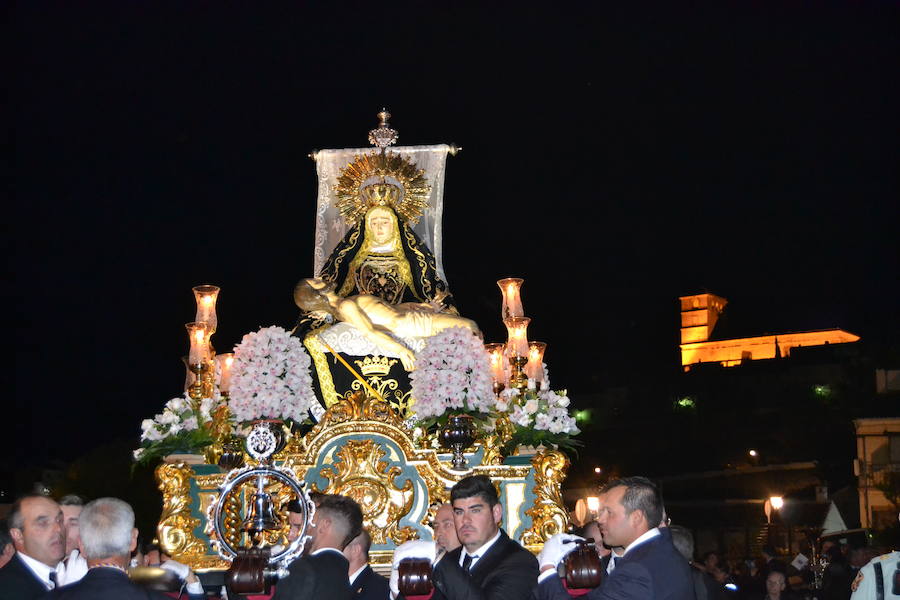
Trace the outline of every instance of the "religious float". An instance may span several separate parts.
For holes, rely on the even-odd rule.
[[[410,539],[431,539],[435,507],[449,500],[449,489],[464,476],[484,473],[496,484],[504,509],[503,526],[510,536],[534,552],[569,523],[559,490],[570,462],[560,449],[572,448],[577,430],[565,391],[552,391],[543,357],[545,344],[527,341],[527,325],[520,294],[521,279],[500,279],[501,315],[509,333],[506,343],[484,344],[478,326],[458,313],[444,275],[442,260],[443,183],[447,155],[457,151],[449,145],[401,147],[384,110],[377,128],[368,134],[373,148],[318,151],[315,155],[319,183],[315,214],[314,276],[301,280],[294,292],[300,315],[292,331],[272,326],[247,334],[231,353],[216,355],[210,340],[217,327],[215,308],[219,287],[194,287],[198,307],[195,321],[187,324],[191,350],[185,361],[189,373],[184,396],[170,400],[159,415],[142,423],[142,446],[135,451],[136,461],[154,464],[163,504],[157,537],[164,551],[201,574],[225,571],[238,555],[255,556],[258,564],[276,570],[301,552],[305,537],[288,540],[287,504],[297,500],[308,520],[315,509],[310,492],[345,494],[360,503],[372,540],[371,563],[387,569],[394,547]]]

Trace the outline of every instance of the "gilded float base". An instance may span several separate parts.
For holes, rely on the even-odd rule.
[[[291,440],[280,461],[312,490],[347,495],[362,505],[365,526],[372,536],[371,562],[377,567],[389,566],[394,547],[410,539],[433,539],[431,523],[438,505],[449,500],[449,489],[463,477],[474,474],[488,475],[496,485],[504,509],[503,526],[509,535],[536,553],[550,535],[565,530],[568,524],[560,489],[570,463],[567,458],[557,450],[541,449],[532,456],[501,457],[498,435],[478,443],[465,454],[470,468],[464,472],[450,469],[450,455],[413,440],[413,433],[389,405],[360,393],[333,404],[314,428],[302,438]],[[163,509],[157,533],[162,548],[176,560],[187,564],[197,571],[224,569],[229,565],[211,549],[212,530],[206,520],[207,507],[218,495],[225,473],[216,465],[192,465],[181,463],[159,465],[155,473],[163,498]],[[253,490],[239,490],[231,495],[223,529],[231,544],[247,542],[239,528],[244,504]],[[284,511],[291,498],[289,490],[275,484],[270,491],[277,510]],[[284,529],[266,536],[270,544],[286,539],[287,522]]]

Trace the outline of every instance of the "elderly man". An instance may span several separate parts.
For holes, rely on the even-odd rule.
[[[373,571],[369,564],[369,550],[371,546],[371,538],[368,532],[364,530],[345,547],[343,553],[349,562],[348,575],[354,598],[358,600],[387,600],[389,593],[389,588],[387,579]]]
[[[311,524],[309,546],[304,550],[304,554],[289,565],[289,575],[278,582],[274,596],[275,600],[315,600],[327,598],[331,600],[349,600],[353,597],[348,578],[349,562],[342,552],[348,544],[362,532],[362,510],[356,502],[347,497],[335,495],[324,495],[318,505]]]
[[[65,549],[65,532],[63,514],[58,504],[50,498],[40,495],[27,495],[14,503],[8,516],[9,533],[17,553],[0,571],[0,600],[28,600],[40,597],[55,586],[56,566],[63,557]]]
[[[454,519],[453,509],[450,504],[445,503],[438,507],[435,513],[435,517],[433,525],[434,539],[436,543],[438,556],[456,550],[461,544],[457,535]]]
[[[527,600],[535,587],[539,565],[532,554],[507,536],[501,528],[502,510],[496,489],[488,476],[476,475],[461,479],[450,491],[456,531],[462,545],[436,562],[433,569],[434,600]],[[427,557],[435,561],[435,544],[420,541],[419,545],[402,546],[395,551],[394,561],[395,565],[405,558]]]
[[[138,532],[134,525],[134,512],[126,502],[115,498],[100,498],[89,503],[84,507],[79,517],[80,539],[80,550],[87,562],[88,572],[78,582],[55,589],[45,596],[47,600],[145,600],[149,599],[168,600],[167,595],[145,589],[130,581],[126,572],[132,551],[136,548]],[[191,594],[191,598],[202,597],[198,594]]]
[[[605,498],[598,520],[604,541],[610,547],[623,546],[624,552],[609,576],[600,585],[583,596],[589,600],[694,600],[694,589],[687,561],[674,549],[668,528],[659,529],[663,513],[662,499],[657,487],[644,477],[629,477],[611,482],[604,488]],[[537,597],[543,600],[569,599],[569,595],[556,575],[547,570],[538,590]],[[541,561],[549,564],[559,561],[552,558]]]

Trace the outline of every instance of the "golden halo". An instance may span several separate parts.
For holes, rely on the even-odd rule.
[[[427,207],[431,188],[424,175],[424,169],[419,169],[407,158],[389,151],[383,153],[376,151],[370,154],[358,155],[355,160],[342,169],[333,190],[337,198],[336,207],[349,225],[353,225],[364,216],[372,205],[362,190],[376,182],[384,182],[400,187],[400,192],[388,203],[402,219],[414,225]]]

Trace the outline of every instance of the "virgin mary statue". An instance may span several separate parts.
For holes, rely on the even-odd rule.
[[[440,255],[443,175],[448,145],[424,147],[401,147],[390,150],[344,150],[322,151],[315,155],[320,179],[313,275],[322,280],[340,297],[375,296],[390,305],[441,313],[457,313],[443,276]],[[293,334],[302,338],[316,369],[314,380],[324,406],[329,406],[341,397],[365,387],[376,391],[402,412],[409,399],[409,377],[396,353],[347,323],[334,321],[333,315],[302,310]],[[424,340],[401,340],[413,352],[421,350]]]

